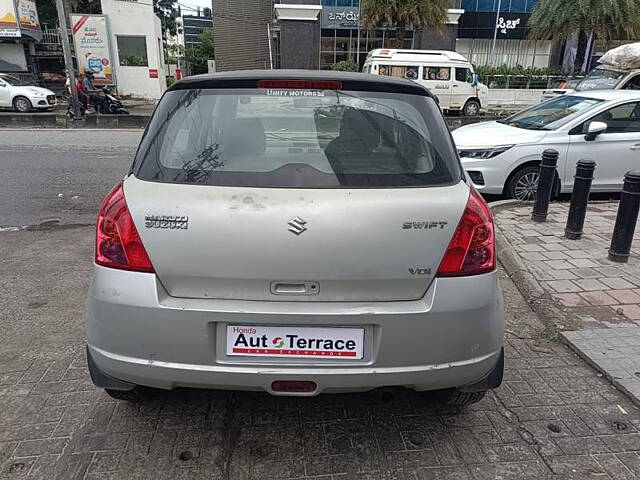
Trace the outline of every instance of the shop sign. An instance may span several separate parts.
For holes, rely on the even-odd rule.
[[[10,37],[14,38],[22,36],[19,28],[15,5],[13,0],[0,0],[0,37]]]
[[[350,29],[357,28],[359,23],[360,11],[358,7],[323,7],[321,13],[321,28]]]
[[[158,69],[149,69],[149,78],[155,79],[158,78]]]
[[[483,38],[488,39],[493,38],[495,32],[497,32],[497,38],[510,39],[525,39],[529,14],[521,13],[501,13],[496,20],[496,12],[466,12],[459,19],[458,38]]]
[[[106,17],[103,15],[86,15],[72,14],[71,19],[72,31],[79,72],[84,73],[90,70],[94,75],[94,84],[99,85],[111,85],[114,83],[111,50],[109,44],[109,40]]]
[[[28,30],[41,30],[36,4],[34,0],[18,0],[17,4],[18,8],[19,20],[20,28]]]

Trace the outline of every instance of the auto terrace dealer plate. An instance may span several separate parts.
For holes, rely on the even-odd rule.
[[[363,359],[364,328],[335,328],[247,326],[235,325],[228,325],[227,330],[227,355],[235,356],[321,358]]]

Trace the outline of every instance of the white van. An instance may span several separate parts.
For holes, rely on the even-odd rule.
[[[371,74],[404,78],[413,80],[428,88],[437,97],[442,111],[461,112],[468,116],[474,116],[479,114],[482,108],[486,107],[488,99],[488,87],[480,83],[472,65],[466,58],[456,52],[433,50],[412,50],[376,49],[369,53],[364,64],[363,72]]]

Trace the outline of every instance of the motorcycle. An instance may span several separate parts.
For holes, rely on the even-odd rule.
[[[127,109],[124,106],[120,99],[119,99],[114,95],[109,87],[106,86],[102,88],[104,98],[102,102],[99,106],[99,112],[103,114],[117,114],[128,115],[129,113]]]

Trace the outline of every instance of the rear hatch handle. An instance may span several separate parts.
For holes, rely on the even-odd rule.
[[[270,289],[271,293],[275,295],[317,295],[320,290],[318,282],[309,281],[299,282],[277,281],[271,282]]]

